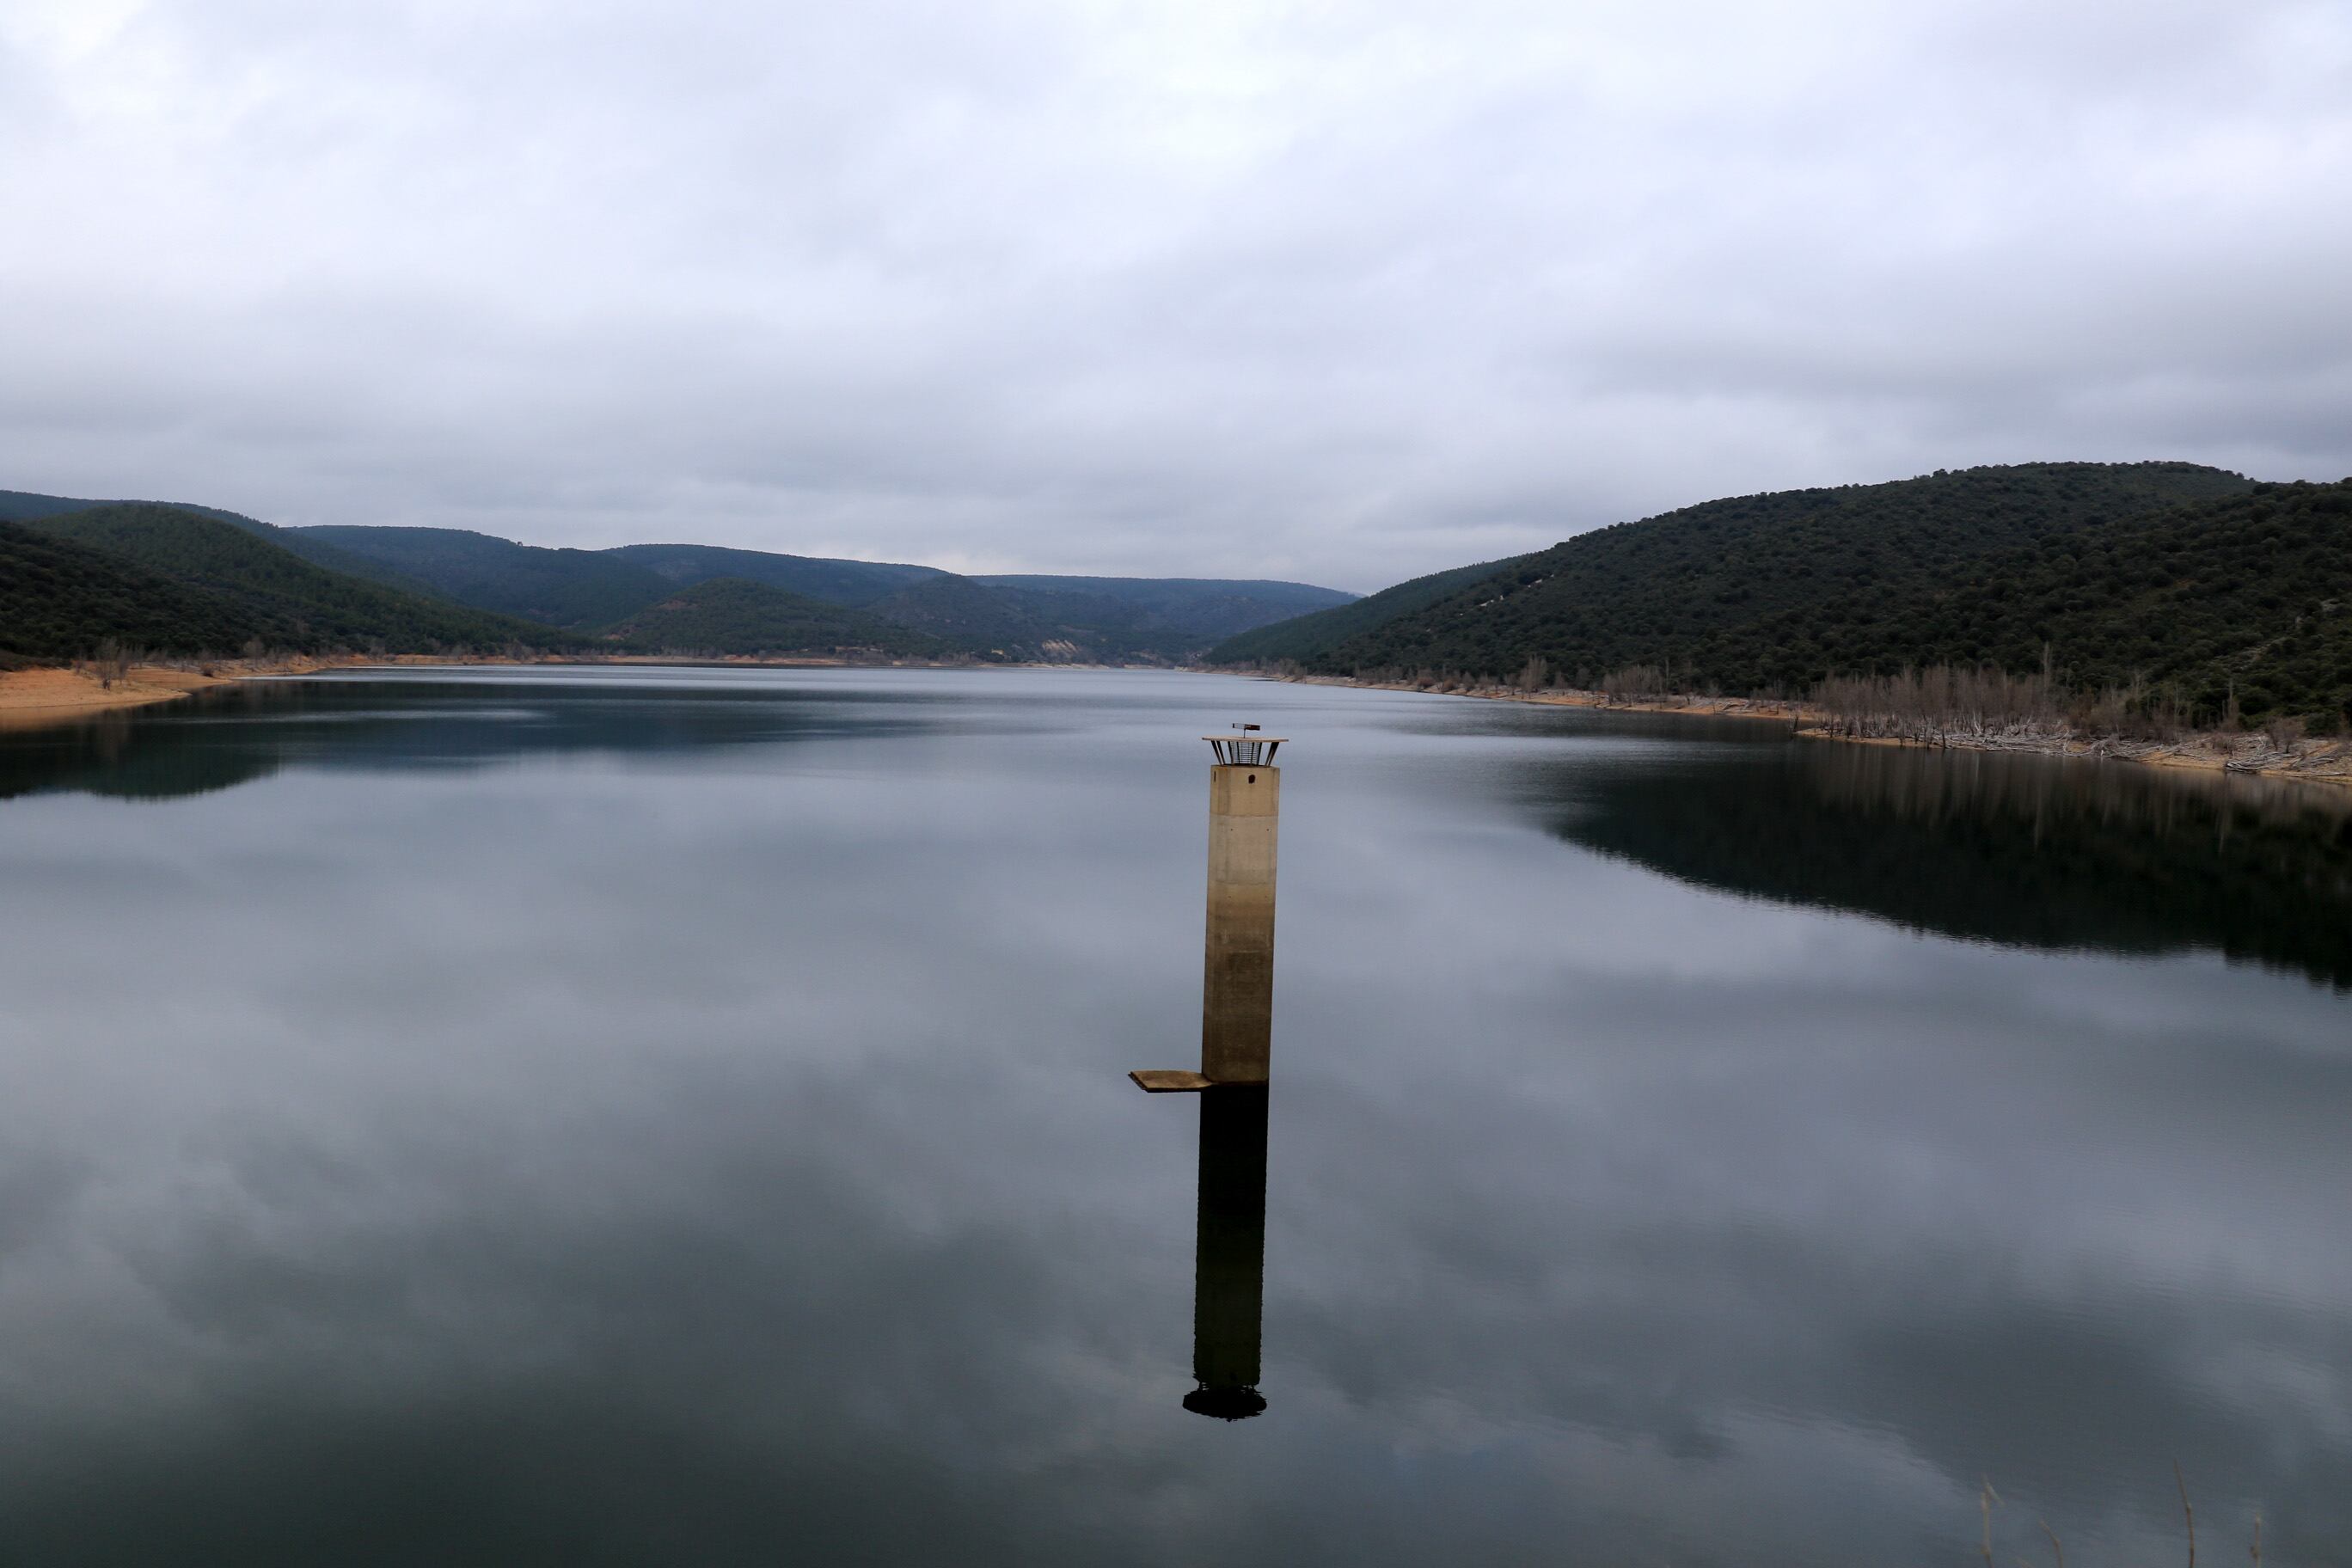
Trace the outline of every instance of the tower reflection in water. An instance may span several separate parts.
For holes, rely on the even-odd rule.
[[[1268,1090],[1265,1084],[1221,1085],[1201,1093],[1194,1320],[1193,1371],[1197,1387],[1181,1401],[1190,1411],[1227,1420],[1248,1418],[1266,1409],[1259,1390],[1265,1222]]]

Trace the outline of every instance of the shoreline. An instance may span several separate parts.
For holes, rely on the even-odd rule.
[[[227,683],[226,677],[142,664],[108,687],[95,675],[57,667],[0,671],[0,731],[27,730],[71,722],[100,714],[179,700],[198,690]]]
[[[399,658],[363,658],[358,656],[302,656],[262,660],[228,659],[134,665],[110,684],[91,670],[77,667],[44,666],[0,670],[0,731],[25,731],[70,723],[97,716],[175,702],[200,691],[244,680],[279,678],[361,664],[399,662]],[[447,663],[489,661],[436,660]]]
[[[2340,739],[2296,742],[2292,751],[2279,751],[2257,731],[2234,737],[2207,731],[2170,742],[2039,733],[1872,736],[1841,732],[1827,713],[1810,704],[1780,700],[1710,697],[1615,699],[1596,691],[1366,680],[1347,677],[1202,670],[1305,685],[1438,695],[1615,712],[1746,720],[1787,724],[1795,738],[1855,744],[2032,754],[2080,761],[2114,761],[2157,768],[2252,775],[2352,787],[2352,745]],[[967,668],[959,664],[808,658],[688,659],[645,655],[520,658],[511,656],[341,655],[262,661],[217,660],[196,668],[140,664],[107,689],[94,673],[57,666],[0,671],[0,732],[32,730],[184,700],[194,692],[234,682],[303,675],[333,668],[558,665],[587,667],[619,665],[752,668]],[[1127,667],[1024,663],[985,666],[990,668],[1072,668]]]
[[[2147,767],[2257,776],[2352,787],[2352,744],[2341,739],[2297,742],[2291,752],[2279,751],[2259,731],[2236,737],[2204,731],[2173,742],[2131,740],[2112,735],[2087,739],[2074,735],[1942,733],[1931,738],[1848,734],[1837,731],[1830,715],[1811,704],[1778,700],[1715,697],[1612,699],[1598,691],[1559,689],[1530,691],[1498,686],[1424,687],[1410,681],[1370,681],[1349,677],[1259,674],[1255,678],[1300,684],[1423,693],[1622,713],[1668,714],[1770,721],[1790,725],[1796,738],[1853,744],[2042,755],[2070,760],[2125,762]]]
[[[198,691],[237,682],[305,675],[330,669],[377,668],[570,667],[642,666],[707,668],[1128,668],[1076,662],[874,661],[835,658],[728,656],[702,658],[635,654],[520,658],[508,655],[362,655],[351,654],[257,660],[227,659],[163,665],[138,664],[108,686],[94,672],[76,667],[41,666],[0,670],[0,731],[19,731],[72,723],[102,715],[182,700]]]

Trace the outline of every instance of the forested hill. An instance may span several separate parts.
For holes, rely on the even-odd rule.
[[[819,558],[690,543],[640,544],[597,551],[535,546],[465,530],[391,526],[284,527],[194,503],[106,502],[0,489],[0,519],[41,527],[48,520],[135,509],[151,521],[166,514],[226,526],[253,537],[274,574],[304,562],[341,580],[331,597],[350,607],[362,583],[431,608],[426,619],[467,621],[476,635],[437,637],[440,642],[496,645],[518,640],[553,649],[586,644],[661,652],[646,641],[667,634],[687,638],[674,650],[738,654],[857,650],[865,654],[991,661],[1188,662],[1223,637],[1353,599],[1348,593],[1293,583],[1249,580],[1013,576],[978,578],[913,564]],[[332,616],[268,614],[250,629],[272,647],[311,647],[322,627],[347,625]],[[100,543],[138,556],[202,587],[204,552],[163,563],[153,555],[163,542],[133,532]],[[823,616],[790,601],[744,594],[746,582],[864,615]],[[813,640],[803,648],[781,648],[774,639],[797,627]],[[736,586],[682,597],[679,591],[723,578]],[[157,649],[180,646],[126,632],[124,637]],[[229,549],[215,534],[207,552]]]
[[[692,544],[656,543],[619,546],[602,552],[656,574],[673,584],[690,584],[719,578],[751,581],[836,605],[861,606],[950,574],[936,568],[909,564],[810,557],[739,548]]]
[[[1103,577],[1042,574],[978,575],[971,580],[992,589],[1013,595],[1045,618],[1072,615],[1123,627],[1131,637],[1148,638],[1173,631],[1208,642],[1300,615],[1355,602],[1354,595],[1326,588],[1286,581]]]
[[[2218,720],[2232,700],[2248,721],[2281,714],[2319,719],[2336,728],[2352,713],[2352,479],[2332,484],[2261,484],[2239,494],[2159,512],[2005,552],[1913,609],[1853,624],[1846,634],[1853,655],[1883,670],[1907,665],[1993,663],[2018,672],[2034,668],[2045,648],[2064,682],[2085,691],[2142,680],[2179,700],[2200,722]]]
[[[604,631],[598,640],[621,651],[729,654],[757,656],[804,655],[938,658],[956,651],[941,640],[857,610],[745,579],[712,578],[680,588]]]
[[[466,530],[416,527],[321,525],[284,531],[303,540],[319,541],[404,575],[462,605],[581,631],[609,625],[666,595],[675,586],[667,578],[607,552],[530,546]]]
[[[1514,564],[1513,561],[1493,561],[1447,570],[1399,584],[1363,598],[1240,633],[1218,645],[1208,657],[1214,663],[1297,661],[1309,664],[1329,649],[1338,647],[1384,625],[1428,608]]]
[[[1664,668],[1675,689],[1803,692],[1822,678],[1946,662],[2039,668],[2046,641],[2057,665],[2081,683],[2127,680],[2136,668],[2193,695],[2251,675],[2255,647],[2326,646],[2319,622],[2352,598],[2342,553],[2341,487],[2259,486],[2235,474],[2184,463],[2042,464],[1945,472],[1901,482],[1726,499],[1578,536],[1549,550],[1507,561],[1433,600],[1366,626],[1349,625],[1383,597],[1233,639],[1210,652],[1211,662],[1288,660],[1326,674],[1433,669],[1508,679],[1540,658],[1560,681],[1591,685],[1608,671],[1641,665]],[[2292,706],[2325,701],[2316,668],[2296,667]]]
[[[220,595],[178,582],[118,556],[0,520],[0,668],[19,662],[59,660],[92,655],[108,639],[148,648],[228,652],[272,628],[266,622]]]
[[[461,647],[491,647],[520,642],[541,647],[571,646],[578,639],[521,621],[403,592],[314,565],[245,526],[174,505],[131,501],[30,517],[17,527],[110,562],[126,585],[112,617],[78,615],[79,634],[47,650],[49,658],[86,655],[96,639],[110,637],[160,651],[228,653],[253,638],[273,648],[310,652],[346,648],[433,652]]]
[[[626,620],[642,626],[670,624],[667,616],[643,621],[638,614],[670,601],[679,589],[719,579],[750,582],[869,614],[909,631],[946,655],[996,659],[1071,658],[1169,663],[1188,659],[1231,633],[1350,599],[1341,592],[1297,584],[1180,579],[1113,579],[1042,576],[975,578],[920,565],[822,558],[698,544],[639,544],[594,552],[532,546],[457,530],[336,526],[288,531],[373,560],[459,602],[592,633]]]

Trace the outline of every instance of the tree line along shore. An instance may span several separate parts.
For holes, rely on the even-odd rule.
[[[1637,690],[1614,679],[1597,689],[1492,683],[1438,677],[1387,679],[1269,672],[1265,678],[1317,685],[1417,692],[1631,713],[1774,721],[1803,739],[2127,762],[2159,767],[2249,773],[2352,786],[2352,736],[2311,737],[2290,722],[2247,730],[2167,730],[2135,724],[2127,732],[2083,725],[2060,708],[2004,714],[1998,710],[1921,709],[1906,701],[1881,702],[1874,689],[1853,704],[1843,692],[1829,701]],[[1913,678],[1931,687],[1943,671]],[[1906,677],[1879,685],[1900,689]]]

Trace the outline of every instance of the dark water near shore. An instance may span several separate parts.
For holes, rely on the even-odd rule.
[[[0,1563],[1621,1563],[1765,1564],[1975,1562],[1979,1478],[2000,1489],[1996,1555],[2041,1554],[2046,1517],[2078,1568],[2178,1555],[2179,1459],[2211,1562],[2239,1556],[2259,1505],[2273,1563],[2352,1561],[2352,794],[2079,764],[1795,742],[1774,726],[1635,718],[1170,674],[598,670],[413,672],[240,687],[190,708],[0,741]],[[1265,1110],[1261,1415],[1230,1423],[1192,1413],[1196,1182],[1247,1206],[1251,1156],[1198,1163],[1199,1100],[1138,1094],[1123,1072],[1196,1059],[1207,731],[1248,717],[1294,739],[1286,752],[1273,1094]],[[1246,1270],[1246,1225],[1202,1255],[1203,1277]]]

